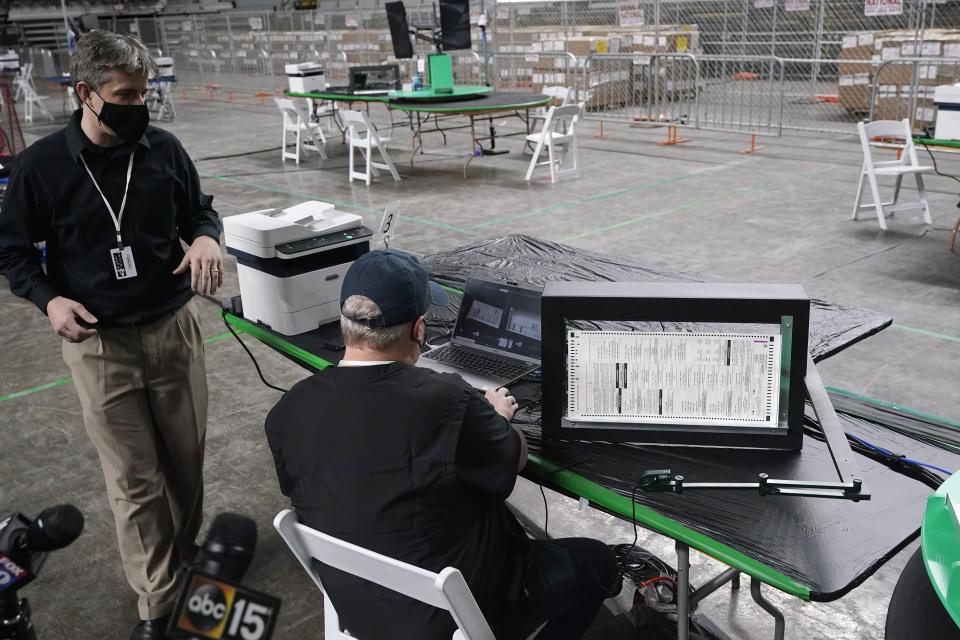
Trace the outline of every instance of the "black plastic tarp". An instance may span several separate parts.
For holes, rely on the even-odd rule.
[[[460,287],[470,275],[542,285],[549,281],[703,282],[709,279],[637,263],[629,260],[580,249],[523,235],[509,235],[504,237],[482,241],[425,257],[420,260],[434,278],[444,283]],[[881,330],[892,322],[888,316],[865,310],[814,299],[811,303],[809,349],[814,360],[824,359],[860,340]],[[657,330],[682,331],[687,325],[676,323],[660,323]],[[631,323],[637,329],[645,328],[643,323]],[[700,330],[707,330],[708,325],[697,325]]]

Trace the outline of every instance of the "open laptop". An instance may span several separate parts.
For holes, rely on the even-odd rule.
[[[541,355],[541,326],[540,303],[542,288],[532,286],[471,277],[466,282],[460,310],[449,342],[422,355],[416,365],[438,371],[457,373],[470,385],[479,389],[496,388],[506,385],[539,368]]]
[[[385,94],[393,90],[399,90],[401,86],[398,65],[382,65],[374,66],[350,67],[349,76],[350,83],[349,92],[356,95],[374,95]]]

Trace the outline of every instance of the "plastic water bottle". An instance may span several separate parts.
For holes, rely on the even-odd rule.
[[[413,91],[417,91],[423,88],[423,78],[421,72],[416,72],[413,77]]]

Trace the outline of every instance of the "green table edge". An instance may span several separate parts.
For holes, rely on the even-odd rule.
[[[283,92],[286,97],[307,98],[321,100],[348,102],[371,102],[388,103],[389,99],[386,94],[380,95],[356,95],[328,92],[293,92],[288,90]]]
[[[432,98],[447,98],[459,96],[465,96],[486,95],[492,92],[492,88],[484,85],[455,85],[451,92],[443,92],[437,93],[433,88],[426,88],[418,90],[404,91],[391,91],[388,95],[391,100],[424,100]]]
[[[960,627],[960,524],[955,508],[960,505],[960,472],[954,474],[941,485],[939,489],[928,497],[921,530],[921,549],[925,568],[935,591],[946,609],[956,624]]]
[[[955,148],[960,148],[960,141],[942,139],[925,138],[914,136],[914,142],[930,146],[935,146]]]
[[[405,112],[453,113],[464,114],[507,111],[533,108],[546,105],[553,99],[549,96],[543,96],[543,98],[531,101],[503,104],[471,107],[462,105],[451,107],[443,107],[443,103],[400,103],[392,101],[388,103],[389,108]]]
[[[386,104],[389,108],[404,112],[457,113],[476,113],[506,111],[518,109],[528,109],[546,105],[553,99],[549,96],[545,96],[541,99],[530,101],[491,106],[466,107],[462,106],[450,107],[442,107],[443,103],[402,103],[394,102],[387,95],[377,96],[349,95],[338,93],[316,92],[298,92],[284,91],[284,95],[289,97],[346,102],[373,102]]]
[[[282,339],[263,328],[245,319],[225,311],[223,314],[224,320],[236,329],[248,334],[283,353],[300,361],[316,370],[322,370],[332,365],[332,363]]]
[[[637,503],[635,507],[638,524],[686,544],[721,562],[786,593],[810,601],[810,588],[728,546],[690,529],[675,520],[666,517],[647,507]],[[532,474],[584,498],[631,521],[633,510],[630,499],[595,483],[569,470],[561,470],[560,466],[534,454],[529,454],[527,470]],[[317,370],[329,367],[332,363],[288,342],[257,325],[228,312],[224,312],[225,320],[238,329]],[[450,291],[460,293],[459,289],[444,286]]]

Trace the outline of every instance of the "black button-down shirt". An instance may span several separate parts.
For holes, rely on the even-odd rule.
[[[180,240],[189,243],[202,234],[219,240],[222,223],[212,207],[212,197],[202,193],[196,169],[178,140],[169,132],[150,126],[139,142],[106,149],[94,145],[81,130],[79,109],[65,128],[34,143],[16,158],[0,216],[0,271],[8,279],[12,293],[33,301],[43,312],[51,299],[59,295],[81,302],[99,321],[98,326],[141,326],[181,307],[191,296],[189,272],[177,276],[172,273],[185,255]],[[115,224],[81,160],[82,156],[118,216],[131,152],[134,158],[126,206],[121,222],[122,244],[131,248],[138,276],[117,280],[109,251],[117,248]],[[40,253],[33,244],[46,241],[47,269],[43,271]]]

